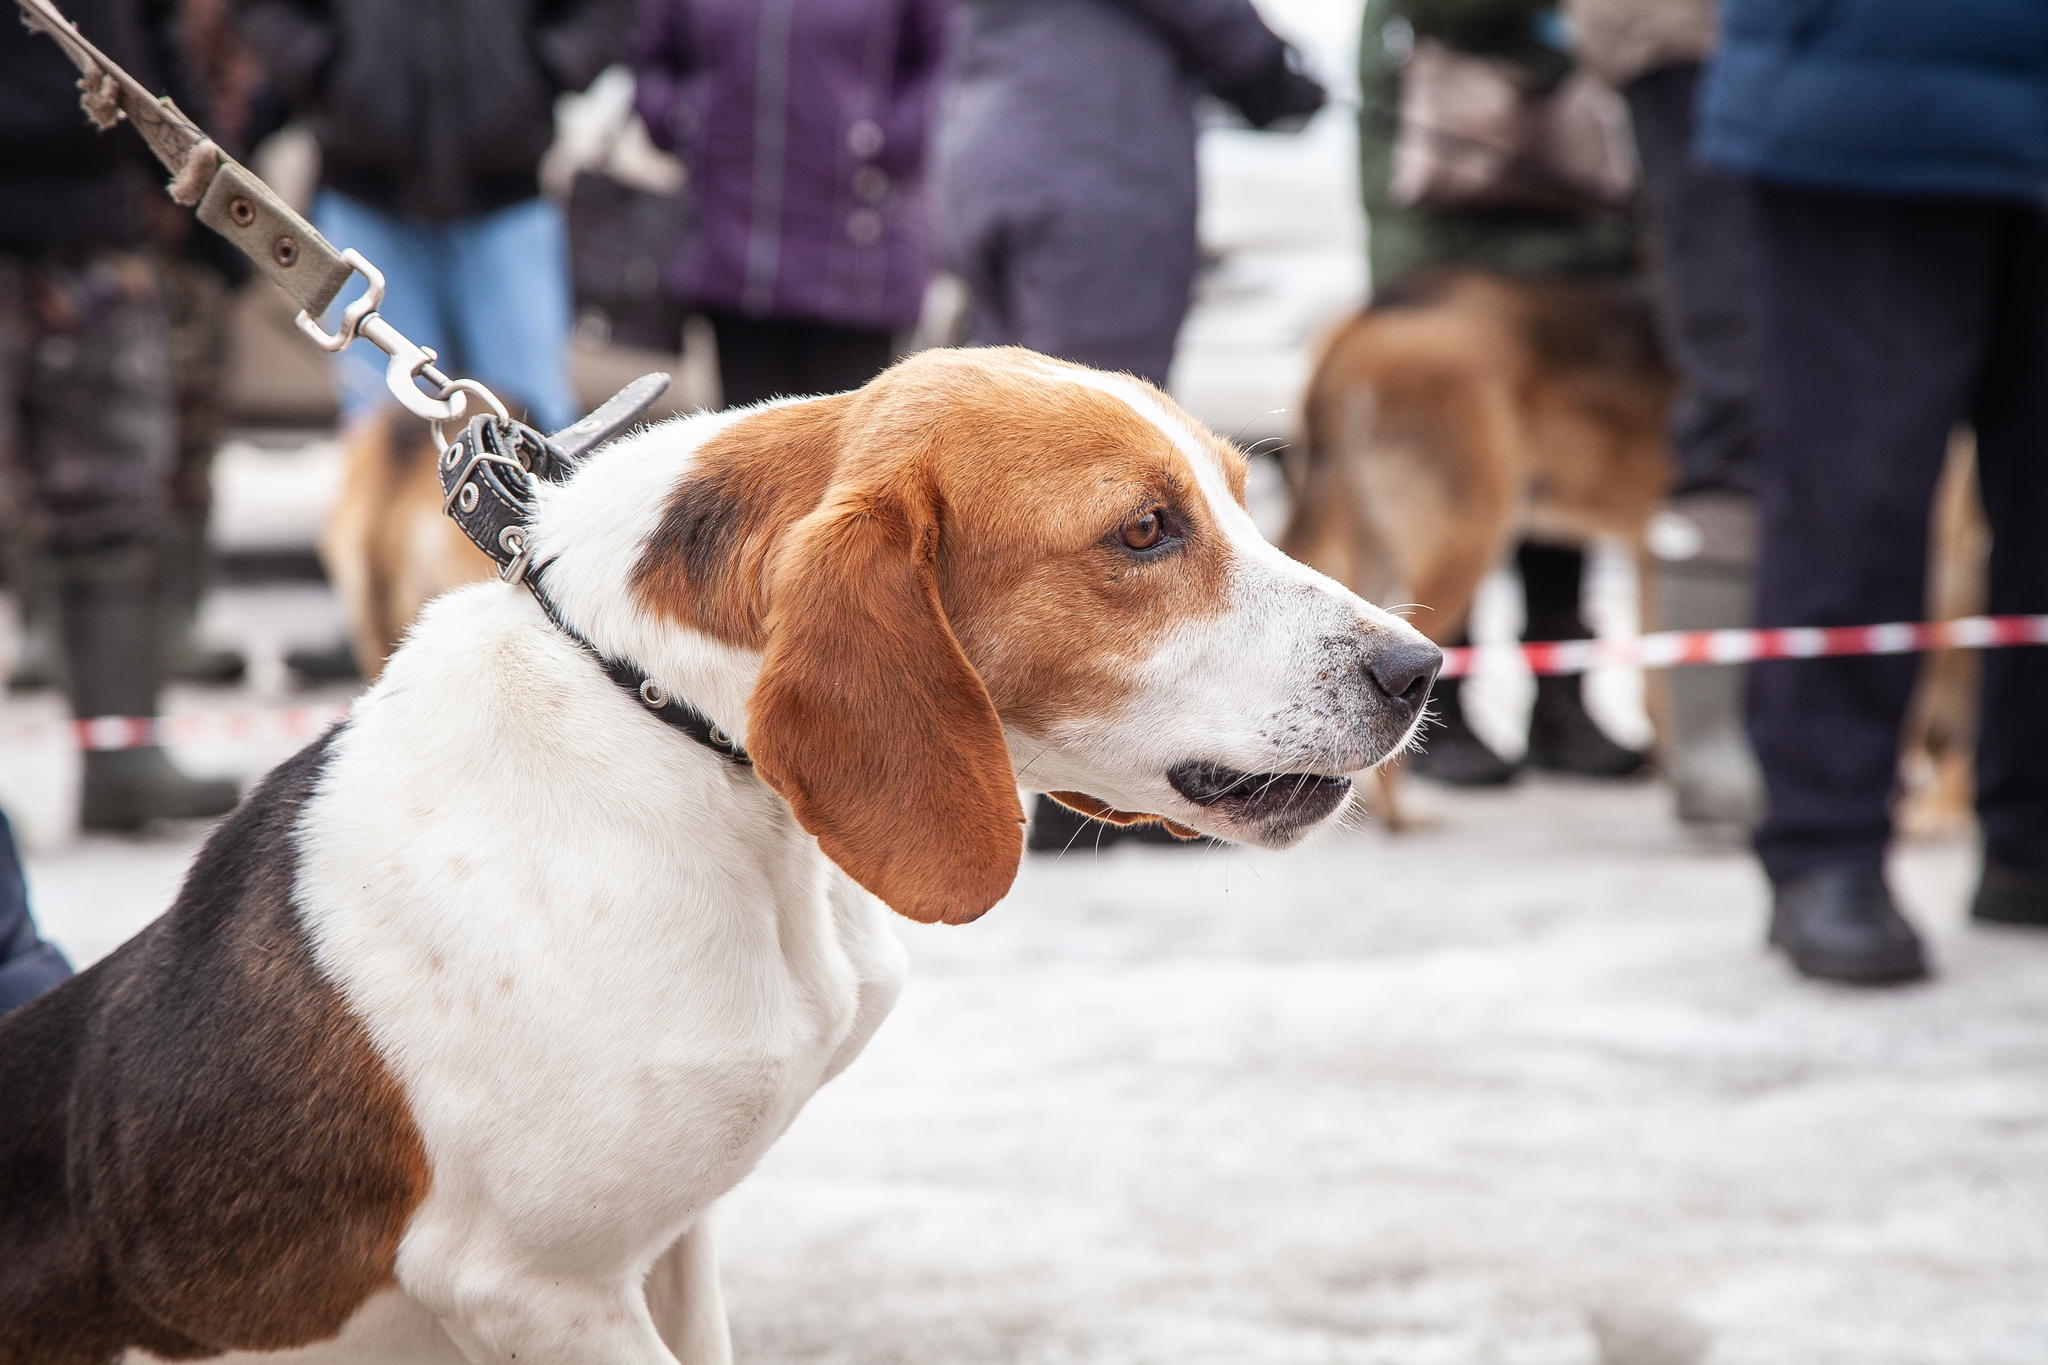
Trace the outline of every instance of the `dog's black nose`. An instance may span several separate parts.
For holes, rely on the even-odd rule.
[[[1420,712],[1442,663],[1441,650],[1426,640],[1399,641],[1377,651],[1367,667],[1367,672],[1377,687],[1389,701],[1408,710],[1411,715]]]

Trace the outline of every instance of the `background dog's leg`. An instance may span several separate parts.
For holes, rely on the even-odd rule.
[[[1640,539],[1632,548],[1638,601],[1638,632],[1646,634],[1663,629],[1663,607],[1659,589],[1661,564]],[[1652,729],[1652,751],[1667,763],[1671,738],[1671,703],[1668,672],[1652,668],[1644,673],[1644,707]]]
[[[706,1211],[683,1237],[658,1259],[648,1275],[646,1288],[647,1306],[662,1338],[683,1365],[729,1365],[732,1358],[730,1335],[719,1281],[710,1212]]]

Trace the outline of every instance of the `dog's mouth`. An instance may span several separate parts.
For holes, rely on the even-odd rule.
[[[1271,834],[1284,834],[1311,825],[1332,813],[1342,802],[1352,786],[1350,777],[1306,772],[1250,773],[1212,762],[1183,762],[1170,768],[1165,776],[1176,792],[1191,803],[1215,811],[1234,824],[1257,827]]]

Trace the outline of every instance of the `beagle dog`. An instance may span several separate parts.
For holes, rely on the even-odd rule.
[[[0,1024],[0,1363],[98,1365],[114,1359],[671,1365],[730,1357],[706,1214],[867,1041],[896,997],[906,964],[889,912],[928,924],[973,921],[1007,892],[1022,853],[1021,783],[1095,811],[1277,849],[1294,843],[1345,805],[1350,779],[1408,744],[1441,658],[1417,632],[1263,542],[1243,508],[1244,459],[1144,382],[1001,349],[925,352],[855,392],[675,420],[615,441],[537,497],[527,541],[556,624],[524,585],[477,583],[436,600],[343,725],[276,770],[207,841],[169,913],[106,959]],[[700,711],[743,759],[678,734],[620,687],[578,637]]]

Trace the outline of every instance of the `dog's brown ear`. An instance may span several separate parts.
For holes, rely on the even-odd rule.
[[[938,528],[930,497],[899,490],[838,490],[793,530],[774,568],[767,621],[768,652],[749,704],[748,746],[758,771],[840,868],[898,912],[916,921],[960,923],[976,919],[1009,889],[1021,860],[1023,816],[999,719],[986,688],[964,654],[945,617],[935,583]]]

